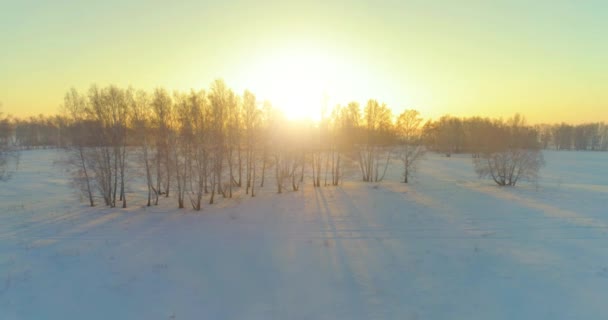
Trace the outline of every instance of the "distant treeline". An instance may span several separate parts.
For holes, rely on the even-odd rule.
[[[444,116],[435,121],[428,121],[423,128],[423,140],[426,145],[434,150],[448,154],[453,153],[476,153],[483,149],[493,138],[495,129],[501,126],[502,120],[477,117],[460,118],[449,116]],[[558,124],[526,125],[529,134],[534,137],[542,149],[591,151],[608,151],[608,125],[602,122],[576,125],[562,123]]]
[[[571,125],[564,123],[553,125],[546,124],[534,126],[538,130],[541,143],[544,149],[552,148],[558,150],[580,150],[603,151],[608,151],[608,125],[599,121],[598,123],[590,123],[578,125]]]
[[[437,120],[428,120],[422,127],[423,142],[429,148],[442,153],[475,153],[487,138],[485,131],[495,126],[499,120],[495,119],[476,117],[470,117],[460,118],[447,115]],[[6,117],[0,118],[0,141],[4,141],[25,149],[57,147],[70,146],[70,136],[66,133],[72,124],[69,115],[55,115],[49,116],[39,115],[25,118]],[[559,150],[598,151],[608,151],[608,124],[601,122],[574,125],[565,123],[552,124],[529,125],[530,130],[534,131],[542,149]],[[397,119],[391,114],[391,126]],[[137,144],[137,141],[131,141],[130,144]]]

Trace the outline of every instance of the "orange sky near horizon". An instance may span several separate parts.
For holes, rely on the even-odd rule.
[[[5,5],[0,15],[0,91],[3,112],[20,117],[58,113],[65,94],[72,86],[84,92],[91,84],[129,86],[149,90],[161,85],[171,90],[206,89],[215,78],[223,78],[238,94],[249,88],[260,100],[266,99],[295,117],[315,117],[325,96],[330,106],[356,101],[362,105],[371,98],[384,102],[397,114],[405,109],[418,109],[426,119],[443,115],[505,117],[521,112],[531,123],[608,121],[608,36],[608,3],[601,1],[572,2],[568,1],[481,1],[438,3],[423,1],[310,1],[300,3],[276,1],[186,1],[175,4],[139,0],[123,1],[114,0],[101,3],[89,1],[74,3],[26,1]]]

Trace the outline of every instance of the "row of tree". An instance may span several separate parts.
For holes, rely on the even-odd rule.
[[[603,123],[590,123],[578,125],[571,125],[564,123],[551,125],[548,124],[535,126],[540,134],[540,140],[543,148],[547,149],[552,148],[558,150],[580,150],[603,151],[608,151],[608,125]]]
[[[62,148],[68,145],[70,137],[66,133],[70,120],[65,114],[49,116],[39,115],[22,119],[9,116],[4,116],[0,121],[0,138],[17,147],[26,149],[56,147]],[[498,120],[478,117],[461,118],[449,116],[444,116],[435,121],[427,121],[422,128],[423,143],[430,148],[447,154],[473,152],[480,145],[484,130]],[[589,151],[608,151],[608,124],[598,122],[573,125],[564,123],[558,124],[542,124],[533,126],[538,133],[538,141],[543,149]],[[355,106],[360,106],[356,103],[352,103],[344,108]],[[392,123],[399,119],[391,119]]]
[[[24,149],[49,148],[60,148],[66,146],[66,137],[64,133],[67,127],[67,118],[63,115],[46,116],[42,115],[28,117],[22,119],[9,116],[5,116],[2,120],[5,126],[0,129],[0,135],[10,138],[9,142],[15,146]]]
[[[407,110],[395,116],[389,106],[371,99],[362,107],[356,102],[323,109],[319,123],[289,121],[267,102],[259,102],[253,93],[246,91],[241,95],[237,94],[221,80],[215,80],[208,90],[191,90],[187,92],[169,92],[162,88],[149,92],[128,88],[91,86],[87,92],[69,91],[65,96],[62,115],[50,118],[34,117],[24,121],[3,117],[1,141],[5,146],[18,145],[33,147],[55,145],[66,149],[74,180],[92,207],[100,201],[107,206],[127,206],[127,186],[132,177],[143,177],[147,192],[147,205],[157,205],[161,197],[173,195],[179,208],[189,206],[200,211],[205,200],[212,204],[217,197],[231,198],[236,188],[252,196],[271,178],[278,194],[287,189],[298,190],[306,178],[315,187],[338,185],[343,181],[346,164],[359,170],[361,180],[368,182],[381,182],[393,160],[400,160],[403,182],[407,183],[418,162],[428,149],[447,154],[466,152],[473,154],[474,168],[480,177],[490,176],[498,185],[515,185],[519,179],[535,179],[543,162],[541,148],[544,144],[541,127],[528,126],[520,115],[507,120],[474,117],[466,118],[445,117],[424,123],[417,110]]]
[[[398,156],[403,160],[404,182],[408,180],[414,165],[423,153],[420,127],[422,120],[417,111],[409,110],[401,114],[394,123],[391,110],[385,105],[371,99],[362,110],[357,102],[324,110],[319,124],[287,121],[279,110],[266,103],[258,102],[254,94],[248,91],[239,96],[221,80],[215,80],[207,91],[170,92],[161,88],[148,92],[111,86],[100,88],[93,85],[85,94],[72,89],[65,96],[61,141],[70,152],[69,162],[73,167],[74,179],[92,207],[100,198],[106,206],[127,206],[127,184],[130,176],[141,174],[145,179],[148,206],[158,204],[159,198],[173,194],[180,209],[188,205],[199,211],[206,196],[211,204],[218,195],[225,198],[231,198],[235,188],[244,189],[245,193],[254,196],[258,186],[263,188],[266,179],[272,177],[278,194],[289,188],[297,191],[308,175],[315,187],[341,184],[344,164],[358,162],[363,181],[380,182],[384,177],[392,157]]]
[[[448,155],[455,153],[471,153],[476,154],[491,144],[488,134],[500,119],[493,119],[477,117],[460,118],[449,116],[444,116],[435,121],[428,121],[423,128],[424,143],[430,148]],[[551,125],[547,124],[532,126],[537,133],[536,137],[537,141],[543,149],[570,150],[608,151],[608,125],[600,122],[576,125],[569,125],[564,123]]]

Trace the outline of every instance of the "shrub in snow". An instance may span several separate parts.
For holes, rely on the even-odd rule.
[[[473,159],[475,170],[480,177],[491,177],[499,186],[515,186],[518,180],[523,179],[530,181],[537,181],[539,170],[543,166],[544,161],[540,150],[520,149],[514,149],[510,148],[502,151],[484,154],[480,157]]]
[[[483,150],[478,157],[473,158],[474,169],[480,178],[491,177],[499,186],[515,186],[520,179],[531,181],[536,181],[541,167],[545,164],[537,137],[537,132],[529,127],[525,126],[525,121],[521,116],[517,115],[506,122],[499,121],[489,128],[486,133],[489,138],[487,144],[483,146]]]

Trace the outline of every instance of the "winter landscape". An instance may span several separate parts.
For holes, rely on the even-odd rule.
[[[151,1],[147,0],[61,1],[4,1],[0,7],[0,320],[150,320],[199,320],[381,320],[608,319],[608,31],[608,1],[528,0],[457,1],[371,0],[221,0]]]

